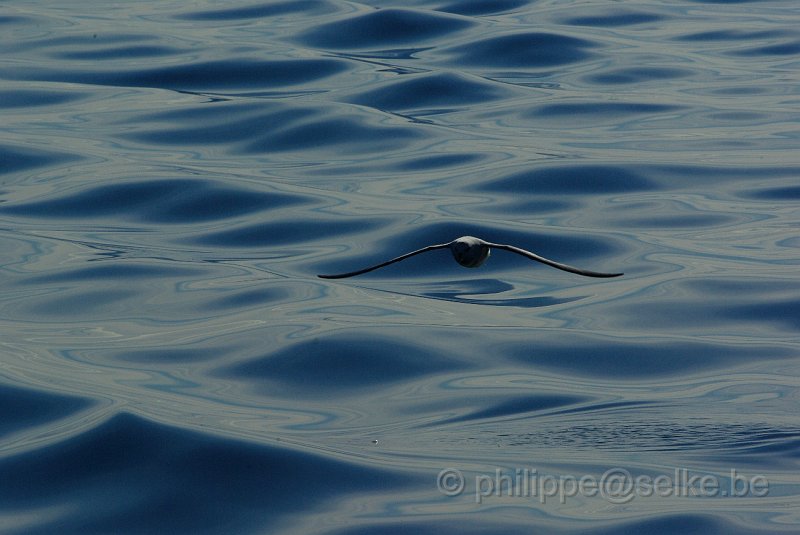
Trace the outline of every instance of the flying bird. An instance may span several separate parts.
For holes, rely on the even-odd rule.
[[[542,257],[526,250],[510,245],[490,243],[478,238],[470,236],[465,236],[448,243],[428,246],[402,255],[382,263],[352,272],[330,275],[317,275],[324,279],[337,279],[355,276],[375,270],[406,259],[419,254],[439,249],[450,249],[454,258],[460,265],[471,268],[476,268],[483,264],[490,255],[492,248],[512,252],[561,270],[588,277],[608,278],[620,276],[624,273],[603,273],[580,269]]]

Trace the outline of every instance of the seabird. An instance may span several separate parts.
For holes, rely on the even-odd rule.
[[[449,249],[455,259],[460,265],[471,268],[476,268],[483,264],[490,255],[492,248],[499,249],[515,253],[558,269],[580,275],[590,277],[607,278],[620,276],[624,273],[603,273],[580,269],[542,257],[531,252],[511,245],[497,244],[488,242],[472,236],[465,236],[448,243],[428,246],[402,255],[377,265],[346,273],[330,275],[317,275],[324,279],[337,279],[350,277],[366,273],[406,259],[419,254],[439,249]]]

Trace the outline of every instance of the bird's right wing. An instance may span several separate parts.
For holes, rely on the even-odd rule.
[[[591,271],[578,268],[554,261],[540,256],[531,252],[511,245],[495,244],[489,243],[489,247],[500,249],[519,254],[528,258],[561,270],[584,276],[591,277],[605,278],[616,277],[623,275],[623,273],[604,273]]]
[[[355,276],[369,272],[409,258],[413,256],[433,250],[447,248],[450,244],[439,244],[425,247],[416,251],[410,252],[377,265],[351,272],[341,274],[327,275],[318,275],[318,277],[325,279],[337,279]]]

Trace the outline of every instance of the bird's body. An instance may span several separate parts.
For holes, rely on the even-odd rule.
[[[471,268],[479,267],[487,260],[491,253],[492,248],[509,251],[561,270],[584,276],[606,278],[621,276],[622,273],[609,274],[585,270],[550,260],[523,249],[509,245],[491,243],[472,236],[465,236],[445,244],[432,245],[410,252],[377,265],[351,272],[333,275],[317,275],[321,278],[328,279],[346,278],[369,272],[406,259],[419,254],[434,250],[449,248],[454,258],[460,265]]]
[[[454,258],[460,265],[470,268],[475,268],[480,266],[487,260],[491,253],[490,244],[478,238],[470,236],[464,236],[447,244]]]

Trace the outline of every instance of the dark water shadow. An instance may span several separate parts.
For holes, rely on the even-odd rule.
[[[96,60],[99,61],[108,61],[129,59],[136,58],[146,58],[166,56],[171,56],[179,54],[183,51],[174,47],[151,45],[131,45],[127,46],[102,48],[94,48],[89,50],[61,51],[54,52],[49,55],[55,59],[86,61]]]
[[[438,38],[450,33],[465,29],[475,24],[467,19],[443,14],[395,8],[384,8],[362,15],[354,16],[312,28],[296,36],[294,40],[309,47],[332,49],[384,48],[390,46],[409,44],[416,47],[419,43]]]
[[[538,395],[523,396],[507,399],[491,404],[487,407],[470,412],[466,414],[422,425],[421,427],[439,426],[456,423],[464,423],[479,420],[506,419],[512,417],[516,418],[535,417],[537,413],[547,412],[560,407],[588,402],[591,398],[585,396],[553,394],[542,394]]]
[[[473,186],[475,190],[480,191],[516,194],[553,194],[567,196],[575,196],[595,194],[611,194],[658,190],[663,188],[649,176],[646,169],[630,168],[625,166],[589,164],[559,166],[515,172],[491,181]]]
[[[457,65],[496,68],[526,68],[530,69],[555,67],[587,60],[593,56],[591,49],[599,47],[592,41],[559,34],[528,32],[493,37],[450,48],[443,52],[454,56],[451,61]]]
[[[725,369],[735,365],[750,362],[756,354],[759,358],[785,359],[791,358],[792,352],[778,345],[743,346],[708,342],[665,341],[661,343],[644,341],[635,339],[628,341],[597,338],[583,335],[573,335],[567,340],[538,339],[534,345],[529,341],[499,344],[497,351],[516,363],[539,369],[549,369],[563,373],[589,377],[614,377],[627,380],[632,380],[650,377],[666,377],[690,373],[699,373],[716,369]]]
[[[436,8],[440,11],[468,16],[476,16],[498,14],[515,10],[532,2],[529,0],[461,0]]]
[[[271,222],[247,224],[227,230],[203,233],[188,240],[188,243],[207,246],[230,248],[246,248],[305,243],[312,241],[334,236],[339,237],[379,228],[388,222],[375,220],[365,221],[344,220],[334,219],[311,221],[301,218],[294,219],[283,218],[277,222]]]
[[[622,9],[614,9],[595,15],[581,15],[565,18],[560,21],[562,24],[566,24],[578,26],[587,26],[608,28],[609,27],[619,27],[649,23],[658,22],[662,21],[668,18],[663,15],[652,13]]]
[[[5,73],[10,79],[61,82],[119,87],[148,87],[178,90],[251,90],[304,84],[338,74],[348,69],[348,63],[341,59],[318,59],[264,60],[248,58],[231,58],[223,61],[214,60],[183,63],[179,65],[131,68],[126,70],[94,69],[77,68],[68,70],[54,71],[38,68],[22,69]]]
[[[12,90],[0,90],[0,109],[7,109],[31,107],[38,107],[55,106],[89,97],[89,93],[75,90],[69,91],[51,91],[32,89],[16,89]]]
[[[123,413],[80,435],[24,453],[0,458],[0,483],[4,507],[25,510],[54,508],[56,515],[43,518],[37,526],[27,526],[25,534],[66,533],[248,533],[263,530],[295,514],[307,514],[327,501],[354,494],[408,488],[415,479],[392,471],[325,458],[303,451],[260,445],[166,426]],[[92,507],[71,507],[75,503],[91,503]]]
[[[572,302],[585,298],[587,296],[581,296],[565,298],[557,298],[550,296],[519,298],[511,297],[495,299],[477,298],[472,296],[489,296],[512,290],[515,286],[496,279],[472,279],[448,283],[439,283],[421,284],[422,289],[419,294],[426,297],[447,301],[488,306],[516,307],[527,308],[539,308]]]
[[[749,189],[741,192],[737,195],[743,199],[758,200],[796,202],[800,199],[800,186],[767,186],[756,189]]]
[[[130,282],[135,280],[197,277],[205,272],[200,269],[125,263],[120,261],[113,264],[94,265],[72,270],[61,270],[43,275],[37,275],[29,277],[23,280],[22,284],[49,284],[63,282],[88,282],[103,280],[124,280]]]
[[[10,434],[24,430],[29,427],[49,423],[55,420],[67,417],[93,405],[90,400],[83,398],[27,389],[6,385],[0,385],[0,440]]]
[[[610,69],[600,73],[585,76],[583,79],[588,83],[600,85],[620,85],[642,83],[683,78],[693,75],[696,71],[688,69],[669,67],[620,67],[622,68]]]
[[[250,383],[255,390],[269,396],[301,396],[313,399],[331,396],[335,397],[352,395],[404,381],[418,380],[427,375],[449,370],[465,369],[466,365],[446,355],[394,337],[373,334],[356,336],[338,334],[318,337],[307,341],[295,343],[289,348],[253,357],[238,364],[220,369],[216,372],[219,376]]]
[[[350,102],[390,111],[417,110],[429,108],[443,108],[452,109],[500,99],[508,96],[513,93],[501,85],[489,83],[484,80],[470,78],[451,71],[407,77],[355,95],[346,99]]]
[[[332,4],[322,0],[291,0],[259,4],[243,7],[209,10],[203,10],[176,15],[175,19],[212,22],[233,21],[274,17],[298,13],[311,14],[315,15],[336,12],[336,7]]]
[[[717,280],[685,280],[670,284],[670,291],[681,297],[639,303],[637,317],[628,317],[622,321],[637,328],[710,329],[726,326],[730,332],[756,330],[767,343],[770,339],[764,332],[765,328],[777,329],[791,336],[800,328],[800,292],[795,284],[784,281],[721,278]],[[778,357],[785,353],[773,351],[762,353],[763,358],[771,355]],[[619,309],[614,305],[610,311],[615,314]],[[688,295],[695,296],[689,300]]]
[[[326,117],[287,126],[267,133],[254,140],[242,149],[245,154],[272,152],[315,150],[322,148],[356,154],[378,153],[407,147],[411,143],[428,137],[423,131],[406,126],[386,126],[369,124],[359,117],[339,117]]]
[[[16,146],[0,144],[0,175],[10,174],[35,168],[67,163],[74,162],[83,159],[83,157],[66,153],[42,150],[37,148]]]
[[[631,102],[581,102],[579,103],[570,103],[548,104],[537,107],[522,115],[529,118],[542,117],[554,118],[581,116],[587,117],[600,116],[617,118],[623,116],[644,114],[648,115],[673,112],[683,109],[683,106]]]
[[[227,219],[273,208],[290,206],[308,202],[304,197],[283,193],[255,191],[246,188],[226,186],[209,180],[166,179],[95,186],[52,199],[0,206],[0,212],[17,216],[47,219],[81,219],[107,217],[132,219],[148,223],[167,223],[180,224]]]

